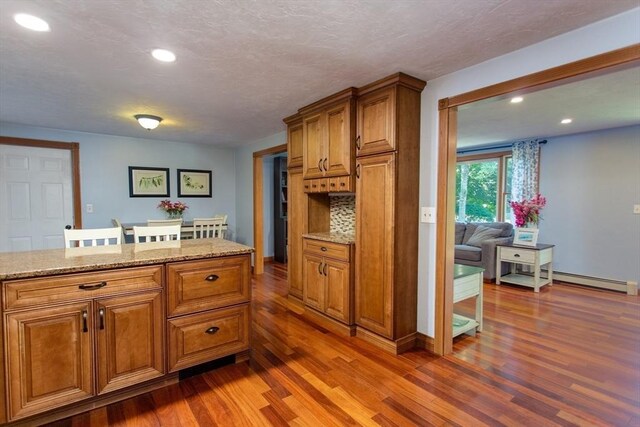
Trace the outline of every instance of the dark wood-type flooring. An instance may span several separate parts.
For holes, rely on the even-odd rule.
[[[175,385],[57,422],[55,426],[214,426],[302,425],[307,426],[373,425],[535,426],[578,425],[640,426],[640,301],[638,297],[568,285],[545,286],[538,295],[532,289],[484,284],[485,328],[477,337],[464,336],[456,339],[453,356],[437,357],[423,350],[415,350],[397,357],[387,354],[356,338],[345,339],[309,324],[287,308],[286,289],[286,269],[276,264],[269,264],[263,276],[254,279],[252,362],[227,366],[188,378]],[[465,311],[473,305],[468,303],[455,309]]]

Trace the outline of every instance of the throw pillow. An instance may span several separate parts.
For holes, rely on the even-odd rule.
[[[503,230],[494,228],[478,225],[474,233],[469,239],[466,244],[471,246],[480,247],[483,241],[494,238],[499,237]]]

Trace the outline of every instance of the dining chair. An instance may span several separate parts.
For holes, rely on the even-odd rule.
[[[126,238],[125,231],[125,230],[122,224],[118,218],[112,218],[112,223],[114,227],[117,227],[121,229],[121,233],[122,233],[121,237],[121,241],[124,243]]]
[[[224,234],[223,225],[225,223],[223,218],[219,217],[212,218],[194,218],[193,223],[193,238],[214,238],[212,237],[224,238]]]
[[[225,224],[227,223],[227,219],[228,215],[224,214],[216,214],[212,217],[218,219],[222,219],[224,225]]]
[[[147,226],[165,226],[178,225],[182,225],[183,221],[182,217],[177,219],[159,220],[153,220],[151,219],[147,220]]]
[[[145,238],[144,242],[176,240],[180,240],[181,229],[181,225],[177,224],[176,225],[160,226],[134,226],[133,229],[135,243],[140,243],[142,242],[141,238]]]
[[[121,244],[122,234],[122,229],[117,227],[111,228],[87,229],[65,229],[64,232],[65,248],[72,248],[71,243],[77,243],[78,247],[83,247],[88,246],[85,244],[86,240],[91,242],[89,246],[99,246],[99,241],[101,241],[103,245],[107,246],[111,244],[110,240],[114,240],[116,245]]]

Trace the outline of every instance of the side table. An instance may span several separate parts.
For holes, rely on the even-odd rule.
[[[484,269],[479,267],[454,264],[454,273],[453,302],[456,303],[474,297],[476,298],[475,318],[470,318],[454,313],[453,316],[453,329],[452,338],[473,330],[473,333],[482,331],[482,326],[483,310],[482,306],[483,302],[483,275]]]
[[[551,286],[553,282],[553,247],[556,245],[546,244],[538,244],[534,247],[519,246],[511,244],[497,244],[496,269],[496,284],[503,282],[511,283],[530,287],[534,288],[534,292],[539,292],[540,287],[547,285]],[[516,266],[519,265],[533,266],[533,276],[525,274],[518,273]],[[510,275],[501,276],[501,262],[507,262],[511,263]],[[541,266],[548,265],[548,272],[547,277],[541,277]]]

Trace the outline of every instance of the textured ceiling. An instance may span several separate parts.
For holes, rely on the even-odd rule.
[[[284,130],[281,119],[300,107],[349,86],[359,86],[400,70],[428,80],[571,30],[637,6],[637,0],[548,0],[414,0],[398,1],[366,0],[262,0],[258,1],[232,0],[2,0],[0,4],[0,121],[107,134],[222,145],[237,145]],[[51,33],[35,33],[16,26],[11,17],[18,12],[32,13],[50,22]],[[132,119],[135,113],[155,114],[166,118],[159,128],[148,133]],[[173,50],[179,59],[173,64],[158,63],[148,53],[156,46]]]
[[[458,148],[466,148],[528,138],[543,138],[610,128],[640,124],[640,67],[636,66],[628,69],[608,73],[523,95],[524,101],[515,105],[509,102],[514,94],[477,102],[461,107],[458,114]],[[573,119],[572,124],[561,124],[560,121],[565,118]]]

